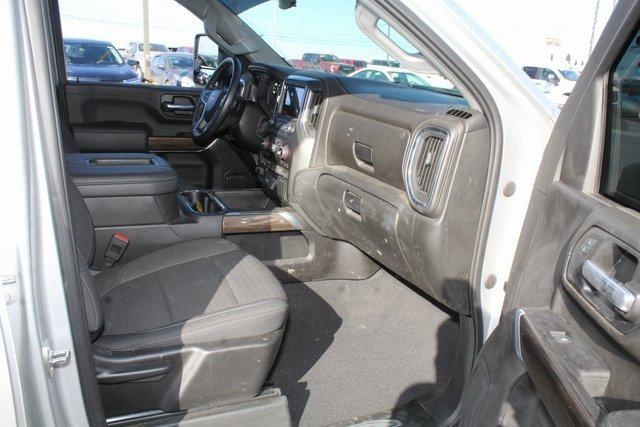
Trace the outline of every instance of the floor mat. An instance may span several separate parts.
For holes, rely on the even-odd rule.
[[[458,331],[458,324],[446,313],[383,270],[364,281],[335,280],[284,285],[290,304],[290,315],[286,333],[279,356],[270,379],[288,398],[293,424],[307,426],[328,425],[395,408],[419,396],[433,391],[447,379],[454,354]]]

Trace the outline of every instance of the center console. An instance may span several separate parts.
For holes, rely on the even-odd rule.
[[[315,132],[322,95],[322,89],[320,81],[309,77],[293,75],[287,78],[282,86],[277,103],[276,111],[272,120],[272,129],[262,141],[257,170],[257,176],[263,191],[273,198],[282,202],[286,202],[288,198],[288,185],[290,176],[299,168],[308,166],[311,151],[315,138]]]

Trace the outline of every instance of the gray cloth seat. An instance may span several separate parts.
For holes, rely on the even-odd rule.
[[[95,277],[96,288],[102,303],[105,329],[94,345],[111,350],[133,350],[253,337],[276,331],[284,325],[288,310],[287,298],[279,282],[256,258],[243,252],[230,242],[222,239],[203,239],[173,245],[104,272]]]
[[[250,399],[259,393],[278,351],[288,314],[288,300],[281,285],[270,271],[258,260],[227,240],[212,238],[181,242],[93,275],[89,269],[95,254],[95,236],[91,218],[81,195],[71,179],[67,178],[75,247],[80,260],[80,277],[88,330],[93,341],[95,369],[106,415],[110,416],[159,409],[169,412],[199,407],[220,405]]]

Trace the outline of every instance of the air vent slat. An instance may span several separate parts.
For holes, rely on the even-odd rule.
[[[473,116],[472,115],[472,114],[466,111],[458,109],[451,109],[446,112],[447,113],[445,114],[464,119],[465,120]]]
[[[429,192],[429,188],[431,187],[438,160],[441,154],[442,142],[444,141],[440,138],[435,136],[428,136],[425,140],[419,153],[416,174],[418,188],[423,192],[427,193],[427,199],[430,199]],[[429,200],[425,200],[427,203]]]

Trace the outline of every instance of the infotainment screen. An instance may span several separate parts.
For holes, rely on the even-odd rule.
[[[306,93],[306,88],[296,86],[284,85],[284,97],[281,104],[280,112],[281,114],[291,118],[298,118],[301,110],[303,106]]]

